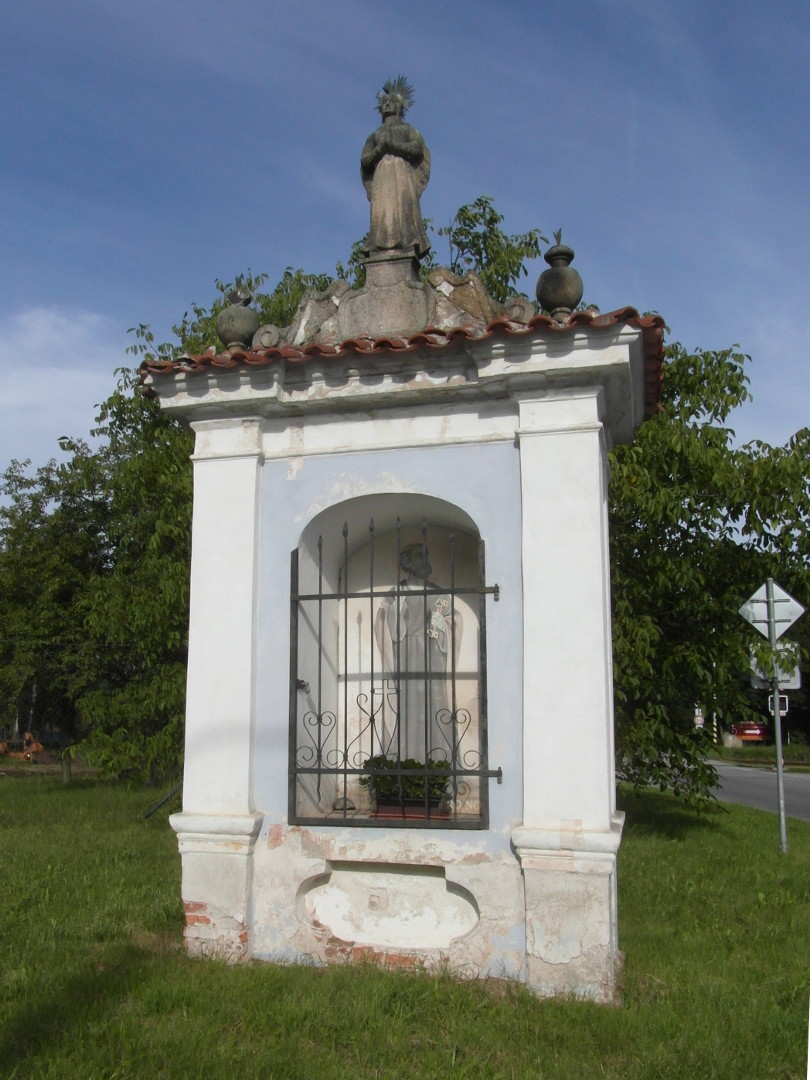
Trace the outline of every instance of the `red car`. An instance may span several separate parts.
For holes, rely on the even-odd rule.
[[[731,725],[731,733],[743,742],[752,742],[763,743],[767,741],[769,737],[766,725],[764,723],[749,721],[746,721]]]

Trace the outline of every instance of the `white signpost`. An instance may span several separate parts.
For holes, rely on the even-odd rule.
[[[771,676],[772,709],[775,737],[778,808],[779,817],[780,846],[783,853],[787,853],[788,848],[785,818],[782,753],[781,722],[779,703],[780,675],[777,652],[777,640],[804,612],[804,607],[770,578],[739,608],[739,613],[768,639],[773,651],[773,662]]]

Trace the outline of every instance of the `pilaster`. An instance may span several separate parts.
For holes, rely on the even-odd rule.
[[[524,826],[610,830],[614,804],[611,657],[607,531],[607,474],[605,441],[601,417],[602,395],[598,386],[575,391],[518,397],[520,466],[522,499],[522,552],[524,628],[523,725],[524,771]]]
[[[602,389],[593,386],[543,395],[523,394],[518,399],[522,510],[522,559],[524,596],[523,825],[511,833],[524,881],[527,981],[541,995],[570,994],[608,1002],[614,996],[618,957],[615,856],[620,842],[623,816],[615,814],[607,508],[607,472]]]
[[[251,810],[250,774],[254,703],[256,617],[255,610],[258,571],[259,473],[262,464],[260,422],[236,420],[204,421],[193,425],[197,435],[194,460],[194,487],[184,789],[184,811],[211,814],[241,814]]]
[[[236,419],[194,423],[195,432],[190,621],[183,812],[171,817],[182,859],[182,894],[186,915],[185,939],[188,952],[237,960],[247,956],[253,846],[263,817],[252,812],[251,771],[255,713],[256,615],[259,514],[259,474],[262,462],[260,422]]]
[[[600,1002],[614,1001],[619,963],[617,913],[616,854],[620,844],[624,815],[619,813],[613,816],[610,830],[569,832],[522,828],[513,830],[512,839],[523,874],[526,930],[526,976],[528,985],[543,997],[570,994]]]
[[[252,854],[262,818],[259,814],[216,816],[196,815],[185,812],[171,816],[170,823],[177,834],[182,861],[182,882],[181,891],[185,913],[185,943],[189,954],[218,956],[232,962],[247,958],[249,947],[248,917],[252,890]]]

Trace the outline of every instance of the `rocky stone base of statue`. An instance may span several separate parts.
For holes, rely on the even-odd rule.
[[[424,280],[419,279],[418,260],[405,250],[372,254],[366,261],[366,284],[355,291],[343,280],[332,282],[326,291],[304,297],[290,326],[285,328],[269,325],[260,327],[252,337],[252,349],[274,348],[285,343],[299,348],[313,343],[338,344],[349,339],[411,336],[430,327],[446,331],[456,328],[484,331],[493,320],[503,317],[526,324],[536,313],[534,305],[524,297],[515,297],[503,305],[488,295],[478,275],[471,272],[459,277],[443,266],[432,269]]]

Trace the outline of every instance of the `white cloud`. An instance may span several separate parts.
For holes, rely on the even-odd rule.
[[[94,422],[96,404],[106,399],[115,387],[114,370],[126,362],[120,328],[105,316],[89,312],[70,313],[41,306],[20,311],[0,321],[0,376],[3,388],[0,397],[0,469],[14,459],[30,459],[37,466],[60,454],[57,440],[60,436],[87,437]]]

